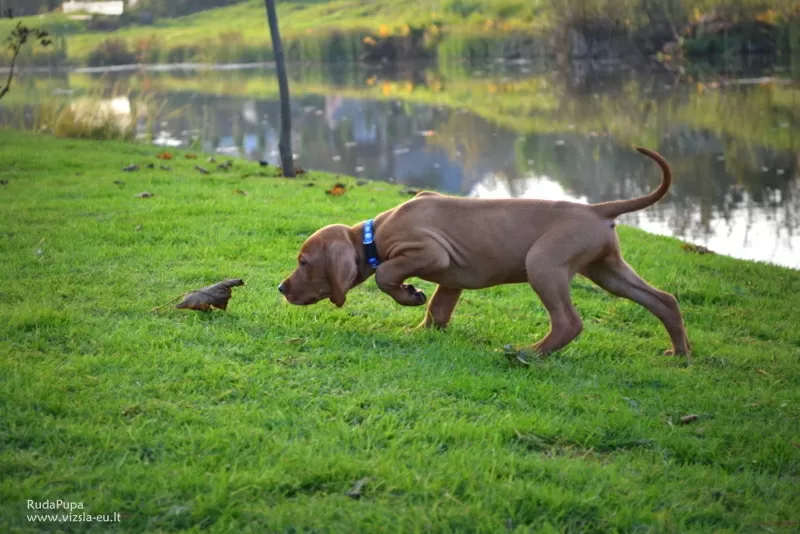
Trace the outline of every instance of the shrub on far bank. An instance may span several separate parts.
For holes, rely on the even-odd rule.
[[[95,48],[89,55],[87,59],[87,65],[91,67],[100,67],[105,66],[133,64],[137,62],[136,53],[130,49],[126,41],[122,39],[106,39]]]

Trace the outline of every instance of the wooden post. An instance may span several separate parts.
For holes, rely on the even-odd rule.
[[[291,111],[289,91],[285,63],[284,53],[280,36],[277,16],[274,0],[265,0],[268,21],[270,29],[279,88],[281,116],[281,124],[279,148],[283,173],[284,177],[295,177],[291,144]]]

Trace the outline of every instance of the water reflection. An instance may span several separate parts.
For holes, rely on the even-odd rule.
[[[630,147],[637,143],[660,151],[673,166],[676,181],[668,198],[647,211],[626,216],[622,222],[702,244],[719,253],[800,267],[800,195],[800,84],[790,71],[756,69],[700,75],[671,72],[646,72],[621,66],[575,66],[565,71],[537,65],[488,65],[443,74],[431,68],[409,68],[395,72],[365,71],[350,65],[333,72],[293,72],[293,146],[301,166],[479,197],[563,198],[591,203],[643,194],[658,185],[659,168]],[[203,149],[278,163],[278,108],[274,79],[257,70],[216,72],[116,73],[114,78],[69,74],[61,78],[27,77],[31,99],[69,98],[54,92],[86,93],[87,87],[104,87],[116,113],[128,108],[138,136],[168,146],[200,145]],[[119,101],[129,97],[129,108]]]

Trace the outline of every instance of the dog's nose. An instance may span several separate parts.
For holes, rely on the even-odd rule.
[[[278,286],[278,290],[281,294],[285,294],[286,288],[283,282]]]

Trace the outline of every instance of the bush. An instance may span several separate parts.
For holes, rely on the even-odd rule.
[[[88,66],[93,67],[133,64],[137,61],[136,54],[128,48],[127,42],[121,39],[106,39],[90,53],[87,59]]]

